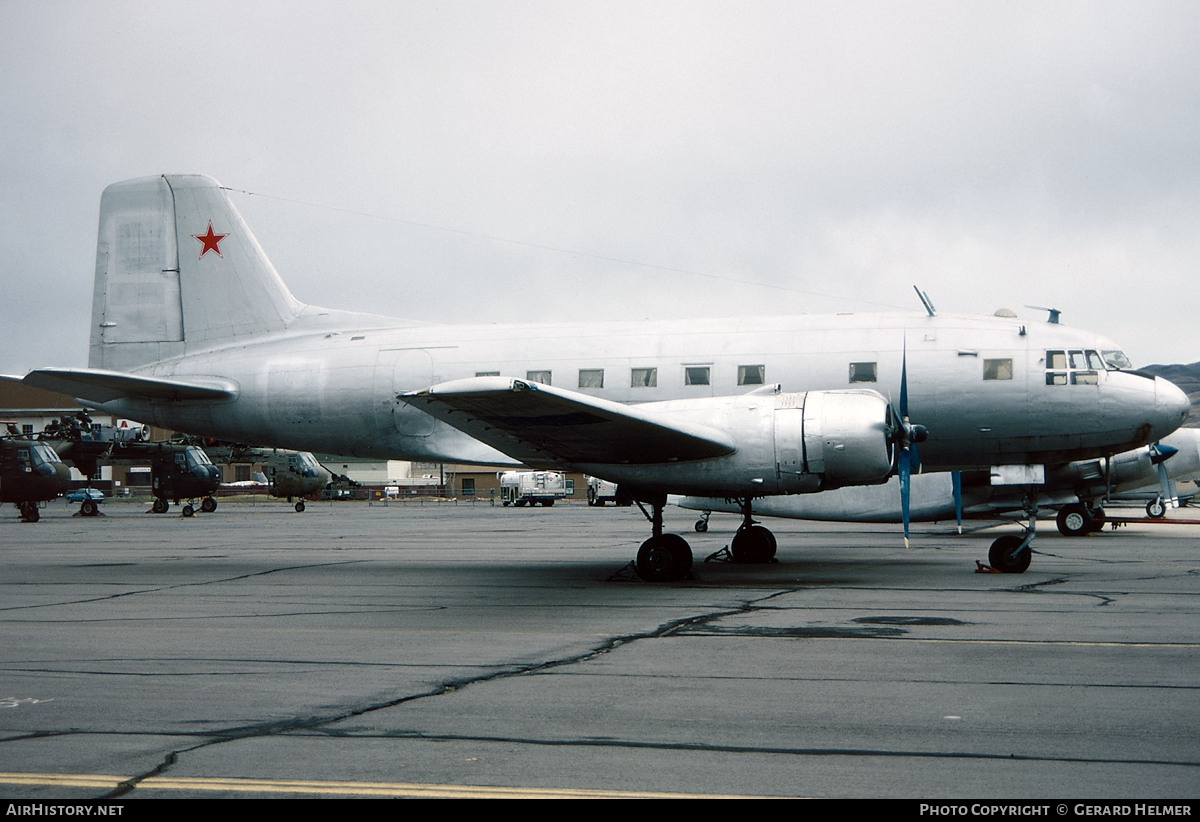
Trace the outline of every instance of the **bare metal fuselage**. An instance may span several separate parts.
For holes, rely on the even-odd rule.
[[[739,380],[746,369],[786,391],[871,387],[896,402],[903,363],[906,358],[911,418],[932,432],[919,451],[926,469],[948,470],[1000,463],[1052,463],[1128,449],[1162,437],[1180,424],[1181,393],[1171,383],[1120,370],[1098,370],[1090,383],[1048,384],[1047,350],[1115,350],[1116,344],[1094,334],[1060,325],[989,317],[850,314],[576,325],[423,326],[305,331],[301,327],[163,361],[135,371],[146,376],[179,378],[217,376],[238,385],[235,399],[208,403],[121,399],[102,406],[122,415],[179,430],[280,447],[366,457],[512,464],[513,460],[410,406],[401,396],[443,381],[489,374],[537,379],[593,396],[630,403],[744,394],[764,386]],[[1012,360],[1008,379],[985,379],[985,362]],[[851,382],[852,364],[874,363],[875,381]],[[685,368],[707,368],[708,384],[686,384]],[[602,387],[583,387],[582,369],[593,385],[600,370]],[[654,385],[644,384],[647,369],[654,369]]]

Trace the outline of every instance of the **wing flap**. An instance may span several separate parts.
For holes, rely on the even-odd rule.
[[[402,399],[467,434],[533,467],[591,464],[649,464],[706,459],[730,454],[736,449],[731,439],[720,431],[704,426],[670,419],[668,415],[515,378],[483,377],[446,382],[406,396]]]
[[[130,398],[154,401],[222,401],[236,398],[239,386],[233,381],[217,377],[157,378],[99,369],[55,369],[37,369],[25,375],[21,381],[30,386],[63,393],[90,403],[101,404],[119,399]]]

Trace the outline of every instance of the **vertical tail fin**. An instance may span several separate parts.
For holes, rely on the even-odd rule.
[[[254,335],[284,330],[304,307],[291,294],[217,181],[201,175],[171,175],[136,179],[108,186],[101,201],[89,367],[123,370]]]

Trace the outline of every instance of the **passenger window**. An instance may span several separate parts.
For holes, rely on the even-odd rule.
[[[1013,380],[1013,362],[1011,358],[1000,358],[998,359],[985,359],[983,365],[983,378],[985,381],[990,380]]]
[[[849,368],[849,383],[870,382],[877,382],[877,364],[874,362],[864,362],[862,363],[850,363]]]
[[[603,369],[580,369],[578,373],[578,387],[598,389],[603,388],[603,381],[604,373]]]
[[[761,385],[765,384],[765,365],[743,365],[738,367],[738,385]]]
[[[547,385],[551,385],[551,370],[528,370],[526,378],[531,381],[541,383]]]
[[[657,387],[657,368],[633,368],[631,371],[631,387]]]
[[[703,385],[705,386],[710,384],[710,367],[706,366],[685,366],[684,371],[684,385]]]

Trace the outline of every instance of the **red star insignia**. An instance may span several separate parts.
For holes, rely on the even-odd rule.
[[[191,235],[202,244],[202,250],[199,256],[201,258],[211,251],[215,252],[219,257],[223,257],[218,244],[229,234],[220,234],[214,233],[211,221],[210,219],[208,226],[207,233],[202,235]]]

